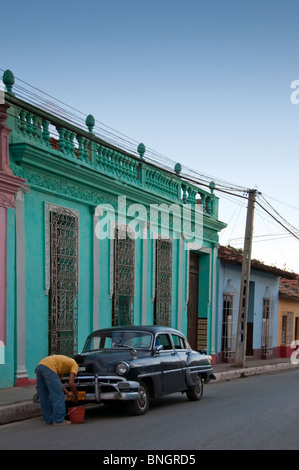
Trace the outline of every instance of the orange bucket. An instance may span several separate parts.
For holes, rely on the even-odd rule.
[[[85,407],[79,406],[81,407],[75,407],[69,408],[69,410],[68,414],[69,418],[72,423],[83,423],[85,418]]]

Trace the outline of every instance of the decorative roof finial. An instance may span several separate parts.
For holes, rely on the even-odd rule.
[[[91,114],[87,116],[85,123],[88,128],[89,132],[92,133],[94,125],[95,125],[95,120],[94,118]]]
[[[6,70],[3,74],[3,83],[5,84],[7,93],[14,96],[14,94],[12,91],[13,86],[15,82],[14,76],[12,72],[10,70]]]
[[[174,168],[175,173],[179,176],[181,172],[182,168],[181,164],[180,163],[176,163],[175,167]]]
[[[146,151],[145,145],[142,143],[141,142],[138,146],[137,150],[139,154],[141,159],[143,159],[145,151]]]
[[[215,187],[216,186],[214,181],[211,181],[209,185],[210,190],[213,195]]]

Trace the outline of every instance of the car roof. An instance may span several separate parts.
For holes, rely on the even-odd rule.
[[[116,326],[99,329],[94,331],[89,335],[96,335],[100,333],[100,332],[117,331],[128,331],[132,330],[139,331],[144,331],[150,333],[155,334],[159,332],[166,332],[177,333],[183,335],[180,331],[175,329],[171,327],[164,326],[148,325],[128,325],[124,326]]]

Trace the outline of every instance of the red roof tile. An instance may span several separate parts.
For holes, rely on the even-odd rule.
[[[299,299],[299,279],[291,279],[281,278],[280,280],[279,293],[281,296],[286,297],[290,297],[295,299]]]
[[[252,269],[268,273],[278,277],[281,277],[291,279],[299,279],[299,275],[295,273],[290,272],[271,266],[265,264],[257,260],[251,259],[251,265]],[[243,254],[229,247],[219,246],[218,253],[218,257],[223,263],[241,266],[243,259]]]

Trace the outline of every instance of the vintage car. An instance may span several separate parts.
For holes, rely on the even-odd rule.
[[[125,401],[129,413],[136,415],[143,415],[148,411],[150,397],[157,397],[178,392],[186,393],[189,400],[200,400],[203,393],[203,383],[214,379],[211,356],[192,350],[183,334],[174,328],[151,326],[121,326],[103,329],[95,331],[88,336],[83,349],[84,363],[80,368],[75,383],[82,403],[102,403],[114,401]],[[63,377],[63,383],[67,387],[68,377]]]

